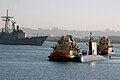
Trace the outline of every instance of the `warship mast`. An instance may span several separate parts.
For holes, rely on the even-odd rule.
[[[5,33],[8,33],[9,31],[9,22],[11,18],[15,18],[14,17],[10,17],[8,14],[8,9],[7,12],[6,16],[4,16],[0,17],[4,19],[1,21],[5,21],[5,28],[4,29]]]

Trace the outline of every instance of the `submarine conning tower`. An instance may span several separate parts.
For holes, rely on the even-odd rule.
[[[93,41],[92,32],[90,32],[90,36],[89,43],[89,55],[93,55],[97,54],[97,43]]]

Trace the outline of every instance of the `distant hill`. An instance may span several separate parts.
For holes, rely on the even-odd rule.
[[[41,29],[43,28],[34,29],[22,27],[21,29],[26,33],[26,36],[30,36],[43,35],[49,35],[50,36],[51,35],[56,36],[60,36],[64,35],[69,34],[73,35],[75,38],[80,38],[89,36],[89,33],[92,32],[93,36],[120,36],[120,31],[114,31],[107,29],[103,31],[98,30],[94,31],[83,31],[69,30],[62,30],[56,27],[55,27],[51,29]]]
[[[66,30],[62,30],[55,27],[56,28],[48,29],[44,29],[38,28],[37,30],[35,29],[25,28],[21,28],[26,32],[27,36],[41,35],[47,35],[60,36],[64,35],[69,34],[73,35],[75,38],[80,38],[89,36],[89,33],[92,32],[94,36],[120,36],[120,31],[112,31],[108,29],[107,29],[104,31],[97,30],[95,31],[80,31],[70,30],[72,31]]]

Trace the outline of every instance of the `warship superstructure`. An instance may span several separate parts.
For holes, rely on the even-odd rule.
[[[0,17],[4,20],[1,20],[5,22],[5,27],[1,29],[3,30],[0,32],[0,44],[13,45],[37,45],[41,46],[47,38],[49,36],[41,36],[29,37],[25,37],[25,32],[18,27],[20,26],[15,24],[17,23],[14,21],[9,20],[14,17],[10,17],[8,14],[8,9],[7,11],[7,15],[5,16]],[[10,22],[12,22],[12,32],[10,29]]]

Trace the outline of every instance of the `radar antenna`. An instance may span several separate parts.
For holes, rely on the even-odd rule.
[[[15,32],[15,26],[16,22],[15,21],[11,21],[12,23],[13,32]]]

